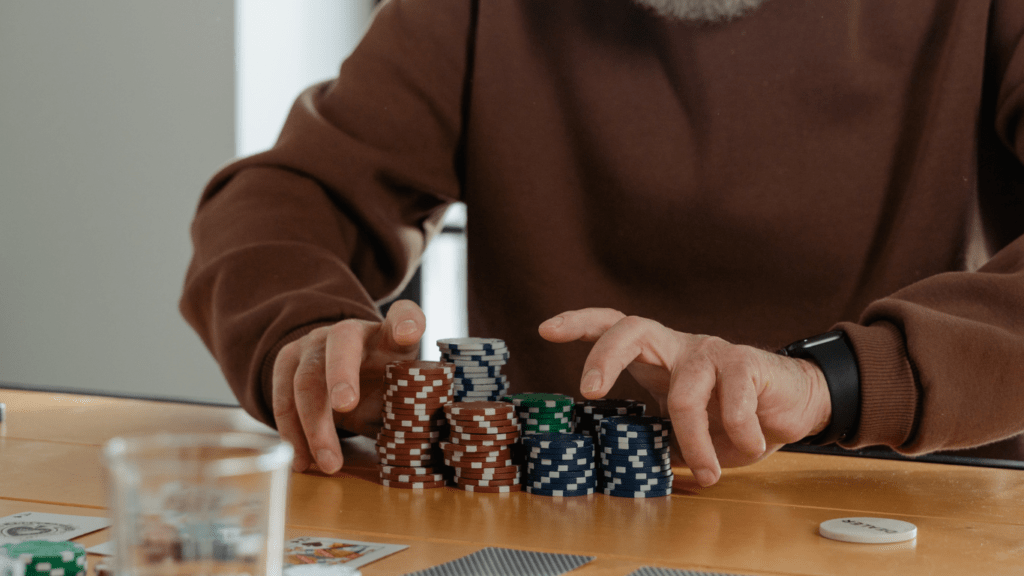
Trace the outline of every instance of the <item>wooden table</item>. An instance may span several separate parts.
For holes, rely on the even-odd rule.
[[[360,569],[367,576],[402,574],[452,560],[487,546],[496,546],[597,556],[594,561],[571,573],[580,576],[623,576],[643,565],[743,574],[1024,574],[1024,471],[781,452],[757,465],[726,471],[717,486],[701,490],[686,470],[676,469],[675,494],[664,499],[630,500],[599,495],[560,499],[525,494],[474,494],[448,488],[420,491],[383,488],[377,481],[373,445],[368,439],[345,440],[346,467],[333,477],[316,474],[293,474],[287,524],[287,538],[306,535],[405,544],[408,549]],[[102,445],[113,436],[144,433],[242,430],[273,434],[239,409],[81,395],[0,389],[0,401],[7,405],[7,418],[0,426],[0,516],[27,511],[103,516],[106,506],[100,452]],[[892,545],[863,545],[830,541],[816,534],[821,521],[846,516],[883,516],[914,522],[920,531],[916,541]],[[76,539],[87,547],[109,540],[108,529]]]

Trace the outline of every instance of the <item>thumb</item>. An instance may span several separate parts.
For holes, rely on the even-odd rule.
[[[420,340],[424,334],[426,322],[425,316],[421,308],[415,303],[409,300],[398,300],[391,305],[380,331],[381,339],[378,347],[383,351],[393,352],[402,354],[411,353],[418,351]]]

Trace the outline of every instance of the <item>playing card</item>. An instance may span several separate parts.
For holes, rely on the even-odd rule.
[[[556,554],[491,547],[482,549],[470,555],[424,570],[408,574],[405,576],[558,576],[575,569],[593,560],[596,557],[562,554]]]
[[[739,575],[720,573],[674,569],[653,567],[645,566],[638,569],[626,576],[739,576]]]
[[[42,540],[55,542],[69,540],[110,526],[110,519],[95,517],[32,512],[25,512],[0,518],[0,544],[15,543],[31,540]]]
[[[409,546],[402,545],[378,543],[311,537],[301,537],[290,540],[285,543],[285,565],[318,564],[338,565],[342,564],[348,567],[357,568],[402,550]]]

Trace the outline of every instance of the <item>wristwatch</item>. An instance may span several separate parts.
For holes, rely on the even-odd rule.
[[[812,360],[822,369],[828,386],[832,410],[830,424],[820,433],[804,439],[799,443],[817,446],[827,445],[852,436],[858,423],[860,400],[860,389],[859,374],[856,359],[845,332],[837,330],[794,342],[777,352],[782,355],[797,358]]]

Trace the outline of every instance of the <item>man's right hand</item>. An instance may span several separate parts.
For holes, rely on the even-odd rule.
[[[343,458],[336,428],[375,438],[380,427],[383,398],[383,376],[386,365],[395,361],[415,359],[419,351],[419,342],[425,330],[425,317],[419,306],[409,300],[393,302],[383,323],[352,319],[316,329],[282,348],[275,361],[272,380],[272,406],[279,434],[295,446],[294,471],[304,471],[315,461],[322,472],[332,474],[342,468]]]

